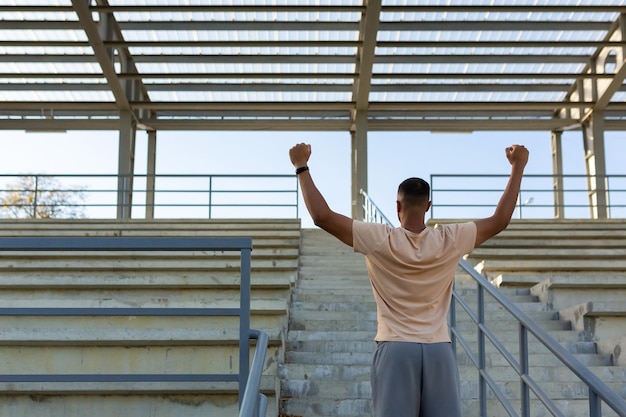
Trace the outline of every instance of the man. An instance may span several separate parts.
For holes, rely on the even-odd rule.
[[[511,165],[511,173],[506,187],[492,216],[471,222],[446,225],[434,229],[425,227],[425,215],[431,206],[429,185],[420,178],[409,178],[399,185],[397,199],[397,212],[401,227],[395,228],[386,225],[357,221],[332,211],[315,185],[307,165],[311,154],[311,145],[300,143],[290,149],[289,154],[296,171],[306,206],[315,224],[364,255],[377,307],[378,328],[376,337],[377,349],[373,359],[371,380],[374,417],[461,417],[458,369],[451,347],[446,317],[450,304],[455,272],[459,260],[466,254],[507,227],[515,208],[524,170],[529,154],[525,146],[515,145],[505,148],[506,156]]]

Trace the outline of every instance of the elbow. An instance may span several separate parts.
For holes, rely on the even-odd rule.
[[[315,225],[325,230],[332,213],[331,211],[325,211],[321,212],[311,213],[312,220]]]
[[[508,226],[510,224],[511,218],[507,216],[499,216],[497,213],[489,218],[487,229],[490,236],[494,236],[505,230]]]
[[[509,225],[511,221],[511,218],[506,216],[502,216],[501,218],[496,218],[495,225],[495,229],[496,229],[494,234],[497,234],[505,230]]]
[[[325,219],[328,217],[323,215],[315,214],[317,215],[312,215],[312,218],[313,222],[316,226],[321,228],[324,229],[324,225],[326,224]]]

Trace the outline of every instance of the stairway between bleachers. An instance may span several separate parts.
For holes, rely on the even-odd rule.
[[[369,369],[374,348],[375,309],[363,257],[319,229],[302,230],[302,240],[298,281],[292,297],[285,363],[278,368],[281,381],[281,416],[371,417]],[[533,287],[548,278],[542,270],[530,271],[529,266],[531,253],[554,255],[549,249],[540,249],[540,244],[561,244],[545,236],[546,225],[539,222],[537,237],[532,234],[532,226],[514,225],[491,242],[477,249],[471,260],[498,283],[502,284],[502,274],[492,276],[487,272],[492,258],[486,256],[503,242],[516,250],[509,250],[502,260],[520,254],[519,264],[526,267],[523,275],[514,269],[515,261],[510,261],[511,269],[506,272],[508,277],[519,277],[520,282],[499,286],[504,293],[618,393],[625,398],[623,382],[626,378],[626,367],[619,366],[614,355],[600,349],[600,343],[587,332],[579,331],[550,303]],[[567,417],[587,417],[586,387],[536,343],[531,343],[531,375],[548,388],[548,392],[562,407]],[[458,355],[464,411],[467,416],[478,415],[478,376],[459,347]],[[487,360],[493,376],[515,405],[519,404],[519,378],[506,366],[501,355],[489,351]],[[503,318],[500,307],[487,300],[488,323],[514,353],[517,348],[518,329],[515,322]],[[475,300],[475,285],[460,271],[457,275],[457,288],[471,300]],[[457,319],[460,327],[475,334],[475,326],[461,314]],[[626,288],[626,281],[618,271],[614,271],[611,280]],[[490,416],[504,415],[490,396]],[[537,416],[548,415],[546,410],[533,404]],[[564,235],[562,230],[551,232],[554,237]],[[588,262],[597,262],[592,257],[602,252],[593,252]],[[591,245],[601,246],[596,237]],[[570,270],[571,275],[579,276],[579,271]],[[524,254],[524,249],[538,249]]]

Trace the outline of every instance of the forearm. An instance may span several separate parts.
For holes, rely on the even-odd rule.
[[[519,192],[520,190],[524,167],[523,166],[513,165],[511,173],[508,182],[495,210],[493,216],[501,226],[502,230],[508,225],[510,221],[517,204]]]
[[[327,218],[331,211],[326,201],[315,184],[309,171],[308,170],[298,174],[298,179],[305,204],[310,215],[313,221],[316,225],[320,226],[324,219]]]

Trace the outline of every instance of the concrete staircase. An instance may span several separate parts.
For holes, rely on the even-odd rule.
[[[281,416],[288,417],[340,416],[344,417],[371,416],[369,370],[375,346],[373,339],[376,327],[374,305],[363,257],[354,253],[351,249],[319,229],[302,230],[302,246],[300,260],[299,280],[293,292],[285,363],[279,366],[281,382]],[[504,293],[620,395],[626,398],[626,367],[613,365],[615,356],[599,350],[595,341],[581,335],[568,320],[559,319],[559,312],[530,290],[533,285],[542,281],[543,277],[529,278],[535,272],[524,275],[524,284],[499,287]],[[530,374],[562,408],[567,417],[582,417],[588,415],[586,386],[564,367],[538,342],[530,340]],[[487,342],[487,365],[491,374],[514,405],[519,407],[519,379],[503,357]],[[478,373],[459,345],[458,360],[460,369],[464,416],[478,416]],[[487,299],[487,322],[497,336],[514,355],[518,354],[518,327],[493,300]],[[457,323],[472,349],[477,352],[476,327],[466,314],[458,309]],[[457,288],[475,309],[476,285],[461,271],[457,271]],[[489,393],[489,415],[494,417],[506,415],[493,394]],[[513,233],[525,235],[517,241],[546,242],[540,237],[535,238],[520,225],[523,232],[514,229]],[[471,260],[476,264],[489,265],[489,260],[481,250],[477,249],[478,257]],[[548,411],[533,402],[533,416],[551,415]],[[604,416],[615,416],[604,407]]]
[[[327,417],[348,416],[371,417],[371,391],[369,381],[371,358],[375,348],[374,338],[376,331],[376,313],[363,256],[354,253],[352,249],[319,229],[303,229],[298,282],[292,293],[291,309],[284,364],[279,366],[279,375],[281,379],[281,416],[323,416]]]
[[[68,316],[6,316],[0,316],[0,362],[3,374],[197,374],[238,372],[238,319],[234,317]],[[171,307],[192,308],[237,306],[239,301],[239,254],[222,253],[114,252],[0,252],[0,306],[5,307]],[[251,326],[266,331],[270,337],[261,389],[269,397],[268,416],[278,415],[278,391],[277,364],[283,362],[290,290],[297,274],[300,237],[300,220],[118,221],[1,221],[0,236],[168,236],[253,237],[252,261]],[[0,382],[0,417],[42,416],[92,417],[178,416],[182,417],[233,416],[238,414],[237,383],[185,382]]]

